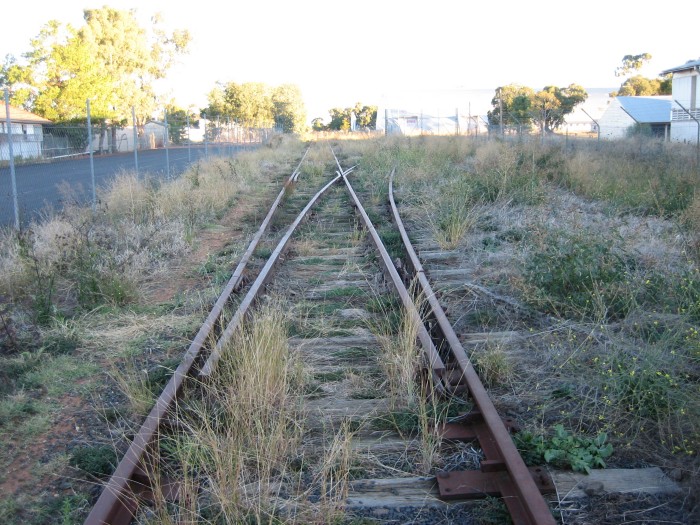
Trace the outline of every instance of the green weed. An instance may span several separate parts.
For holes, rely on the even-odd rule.
[[[516,434],[515,441],[526,463],[533,465],[541,464],[542,461],[559,468],[570,468],[575,471],[589,473],[592,468],[605,468],[605,459],[612,455],[613,449],[611,444],[607,442],[607,434],[601,433],[594,438],[575,435],[566,431],[561,424],[554,426],[553,436],[536,435],[530,432],[523,432]]]

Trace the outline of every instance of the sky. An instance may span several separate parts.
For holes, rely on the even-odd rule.
[[[190,30],[193,39],[188,54],[181,57],[159,89],[173,96],[182,107],[206,107],[206,96],[218,82],[262,82],[274,86],[286,83],[298,84],[302,92],[309,118],[320,117],[327,121],[329,108],[354,106],[356,102],[383,107],[406,98],[405,93],[422,94],[422,99],[440,99],[440,92],[450,92],[443,104],[477,113],[486,113],[489,97],[476,98],[472,90],[494,91],[499,86],[515,83],[538,89],[550,84],[562,87],[575,83],[587,88],[617,88],[623,80],[613,74],[626,54],[651,53],[652,59],[640,74],[655,78],[661,71],[700,57],[696,28],[679,21],[700,19],[700,1],[668,0],[649,9],[640,2],[601,0],[566,4],[558,0],[481,1],[435,0],[416,2],[388,0],[300,0],[163,2],[150,0],[60,0],[14,1],[5,2],[0,13],[0,59],[9,53],[18,56],[30,49],[30,41],[50,19],[81,26],[83,9],[107,6],[120,9],[134,8],[145,26],[153,13],[161,12],[166,27]]]

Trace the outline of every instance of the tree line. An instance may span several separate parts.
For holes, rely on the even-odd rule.
[[[378,107],[374,105],[365,105],[361,102],[357,102],[354,107],[349,107],[343,108],[337,107],[329,110],[330,122],[327,124],[319,117],[312,120],[312,129],[316,131],[348,131],[352,129],[352,122],[355,121],[355,129],[376,129],[376,124]]]
[[[565,122],[565,117],[586,100],[588,95],[584,88],[577,84],[571,84],[566,87],[548,86],[537,92],[529,87],[516,84],[510,84],[496,89],[495,94],[491,102],[492,108],[487,114],[490,125],[514,127],[522,131],[534,126],[542,132],[552,132]],[[610,93],[610,97],[623,96],[651,96],[671,94],[671,75],[649,79],[637,73],[652,57],[648,52],[636,55],[625,55],[622,60],[622,65],[616,69],[615,74],[625,79],[618,90]]]
[[[163,121],[163,108],[167,111],[170,137],[176,144],[185,138],[184,123],[188,118],[195,127],[201,117],[253,127],[275,126],[285,132],[300,132],[306,128],[306,112],[301,91],[295,84],[269,86],[260,82],[237,83],[233,82],[219,83],[207,94],[208,106],[197,111],[183,109],[172,101],[157,97],[154,81],[163,78],[179,56],[187,52],[191,37],[187,30],[176,30],[169,33],[162,29],[162,18],[155,14],[148,29],[140,26],[134,10],[118,10],[106,6],[99,9],[84,9],[83,23],[79,28],[53,20],[45,24],[30,42],[30,50],[22,54],[21,60],[8,54],[0,70],[0,85],[10,90],[10,103],[53,121],[53,127],[66,133],[71,125],[86,124],[86,100],[90,99],[90,113],[93,124],[105,134],[108,127],[114,132],[134,119],[141,133],[145,124],[152,120]],[[334,108],[330,110],[331,120],[327,127],[317,122],[315,128],[349,130],[351,118],[356,118],[358,127],[374,127],[376,123],[376,107],[358,104],[353,108]]]
[[[515,84],[511,84],[497,89],[491,103],[493,107],[487,114],[490,125],[514,126],[521,130],[526,130],[534,125],[542,132],[552,132],[564,123],[565,116],[573,111],[576,106],[582,103],[587,99],[588,95],[584,88],[575,83],[563,88],[548,86],[536,93],[532,88]]]
[[[224,84],[220,83],[208,94],[208,105],[202,112],[209,118],[216,117],[230,120],[246,126],[255,127],[269,127],[276,126],[284,132],[302,132],[306,126],[306,112],[301,91],[298,86],[291,84],[285,84],[275,87],[258,82],[239,83],[229,82]]]
[[[154,88],[156,80],[164,78],[178,56],[187,52],[191,37],[187,30],[164,31],[160,15],[153,15],[149,29],[140,26],[134,10],[118,10],[106,6],[99,9],[84,9],[84,24],[78,28],[53,20],[44,25],[37,36],[30,41],[30,50],[22,55],[23,62],[8,54],[0,70],[0,85],[10,89],[11,103],[51,120],[58,126],[86,121],[86,100],[90,99],[92,120],[104,133],[108,126],[113,131],[131,121],[133,108],[137,127],[141,132],[145,124],[165,108],[169,116],[170,135],[176,143],[184,136],[182,122],[188,119],[195,124],[203,116],[255,127],[275,126],[285,132],[300,132],[306,128],[306,112],[301,91],[295,84],[269,86],[261,82],[219,83],[208,94],[208,106],[198,112],[178,107],[173,101],[159,99]],[[517,84],[497,87],[488,116],[491,125],[527,127],[535,126],[543,132],[550,132],[562,125],[566,116],[587,99],[587,92],[576,83],[565,87],[548,86],[539,91]],[[651,80],[636,73],[652,58],[647,52],[637,55],[626,55],[615,74],[626,78],[614,96],[629,96],[669,94],[671,90],[670,76]],[[320,117],[312,121],[312,129],[348,131],[355,124],[356,129],[376,129],[377,107],[358,102],[352,107],[336,107],[329,110],[330,121],[327,125]]]

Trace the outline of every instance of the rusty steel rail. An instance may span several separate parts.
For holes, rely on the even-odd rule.
[[[431,316],[436,323],[431,330],[446,345],[440,345],[440,350],[449,350],[450,361],[456,363],[459,371],[458,383],[466,386],[476,407],[465,419],[461,425],[447,424],[442,437],[478,439],[486,458],[482,463],[480,472],[447,472],[437,475],[441,496],[445,499],[455,499],[480,496],[486,494],[502,496],[516,525],[552,525],[556,523],[541,492],[553,488],[540,469],[528,469],[513,442],[508,429],[500,417],[440,304],[426,276],[422,265],[411,243],[398,211],[393,193],[394,168],[390,174],[389,198],[395,223],[400,232],[408,257],[407,261],[419,283],[422,295],[428,301]],[[444,385],[448,390],[455,386],[449,383]]]
[[[434,380],[439,384],[445,371],[445,366],[426,328],[421,320],[421,316],[412,298],[397,271],[379,235],[347,178],[353,168],[343,171],[335,154],[332,150],[339,171],[353,200],[353,204],[360,214],[362,220],[371,237],[374,244],[380,256],[382,266],[395,288],[407,312],[418,329],[418,338],[422,347],[424,359],[428,367],[432,372]]]
[[[223,350],[226,343],[241,324],[247,313],[272,275],[273,269],[281,259],[295,230],[307,215],[321,196],[340,179],[342,175],[338,175],[315,194],[288,229],[270,256],[268,260],[236,311],[233,317],[226,327],[219,341],[202,368],[200,375],[202,379],[210,377],[214,372],[216,366],[222,355]]]
[[[84,525],[129,525],[138,507],[137,493],[147,491],[149,487],[148,475],[143,471],[142,460],[155,438],[167,414],[180,394],[186,379],[192,375],[196,364],[201,360],[204,347],[207,340],[215,332],[223,311],[232,294],[240,289],[243,273],[250,258],[273,218],[284,196],[291,190],[298,179],[300,167],[308,152],[308,147],[298,165],[286,181],[225,287],[189,347],[179,365],[140,428],[85,521]]]

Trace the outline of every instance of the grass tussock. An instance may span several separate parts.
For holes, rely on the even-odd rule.
[[[36,322],[45,324],[59,313],[76,305],[89,310],[103,304],[119,306],[138,301],[140,284],[165,267],[164,262],[182,256],[189,251],[193,232],[207,223],[219,218],[244,195],[249,198],[259,190],[261,182],[288,163],[292,148],[299,145],[285,142],[279,149],[242,153],[235,158],[213,158],[196,162],[178,179],[167,181],[138,176],[129,172],[119,173],[99,195],[100,206],[96,212],[77,204],[79,199],[69,188],[63,188],[66,204],[64,209],[32,223],[19,234],[5,229],[0,237],[0,295],[16,303],[28,303]]]
[[[201,401],[180,407],[178,417],[184,430],[179,434],[164,440],[162,445],[172,449],[186,471],[195,472],[206,488],[197,503],[208,508],[207,513],[212,520],[222,519],[228,523],[252,522],[267,523],[281,512],[278,496],[280,481],[288,470],[302,432],[297,393],[302,387],[297,366],[288,350],[285,315],[280,309],[268,304],[257,311],[253,321],[245,325],[226,346],[218,366],[216,377],[210,384],[200,386],[204,391]]]

